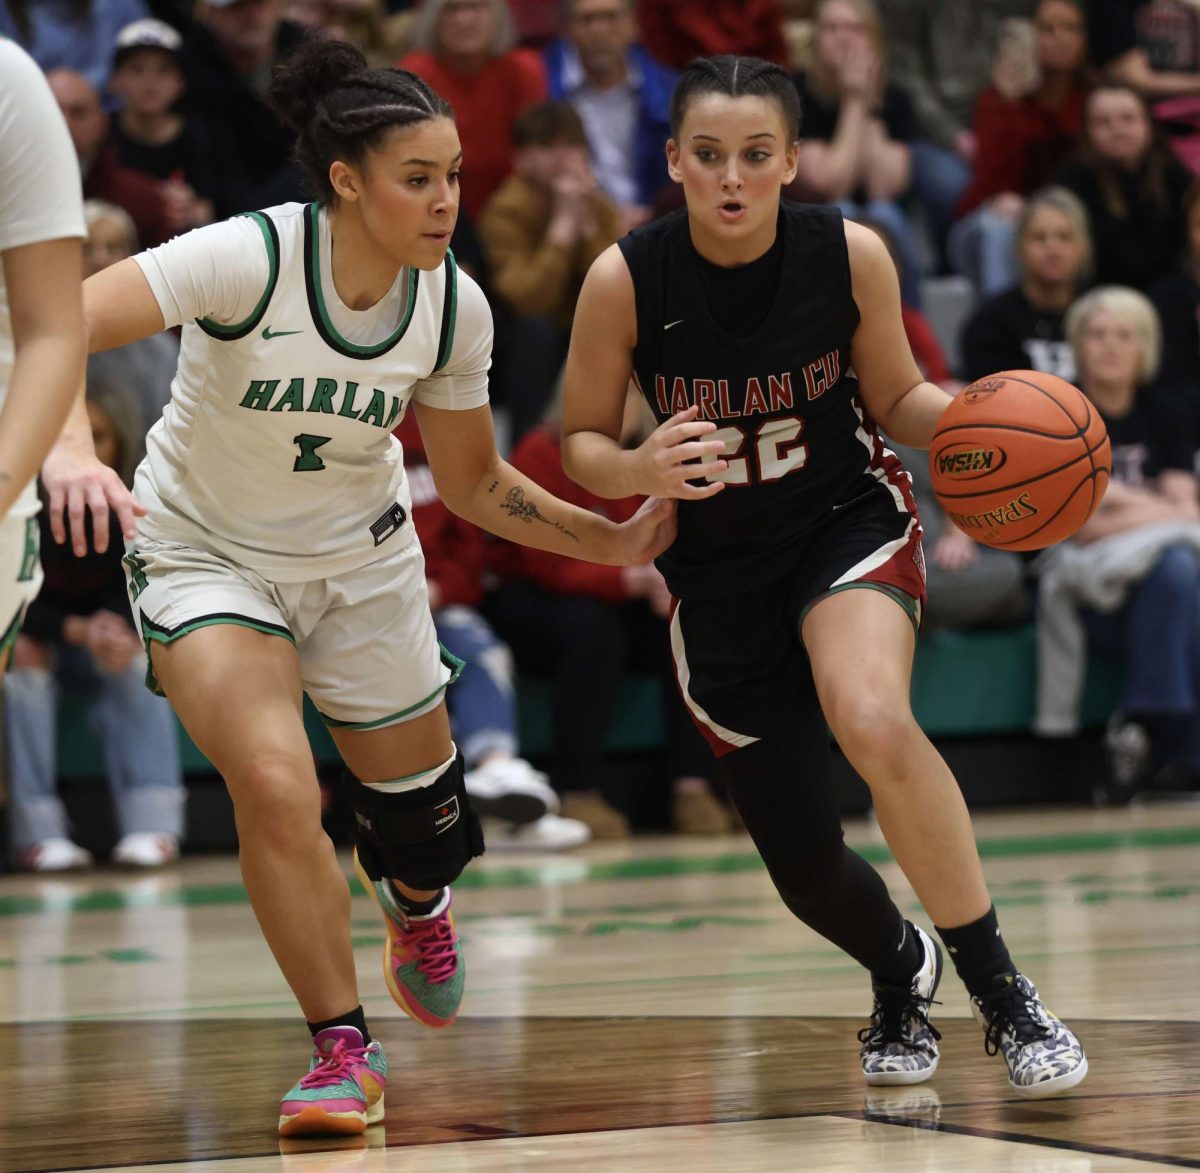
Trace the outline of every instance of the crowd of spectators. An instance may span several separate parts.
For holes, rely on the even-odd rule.
[[[731,52],[765,57],[791,68],[805,105],[794,199],[834,203],[884,236],[897,265],[909,335],[923,371],[950,390],[1000,369],[1029,368],[1078,382],[1108,424],[1114,447],[1114,484],[1105,505],[1075,541],[1033,561],[975,546],[942,517],[925,478],[916,476],[931,568],[927,627],[1015,624],[1066,615],[1046,646],[1068,628],[1081,656],[1089,643],[1128,658],[1128,684],[1108,736],[1113,778],[1106,797],[1126,797],[1156,777],[1193,789],[1200,774],[1200,660],[1196,466],[1200,414],[1200,0],[374,0],[0,0],[0,32],[24,45],[47,73],[78,153],[89,228],[89,272],[211,220],[304,197],[288,134],[261,101],[272,69],[308,34],[356,39],[373,60],[418,72],[452,103],[465,156],[455,255],[486,289],[496,321],[492,390],[503,445],[516,462],[570,500],[620,514],[637,503],[593,501],[564,477],[557,457],[555,392],[580,285],[591,262],[627,230],[681,203],[662,152],[676,71],[693,56]],[[558,839],[544,826],[545,847],[592,836],[626,836],[630,822],[605,793],[604,747],[621,680],[634,671],[663,684],[664,786],[677,830],[727,831],[730,814],[709,788],[710,763],[682,716],[669,680],[665,588],[653,567],[618,572],[515,551],[438,521],[424,523],[435,612],[447,647],[456,641],[489,670],[461,685],[455,721],[475,770],[532,771],[517,743],[511,664],[555,681],[549,779],[563,800]],[[45,719],[53,682],[88,650],[108,684],[95,703],[114,712],[124,674],[107,669],[78,623],[33,629],[8,683],[11,734]],[[92,360],[95,395],[126,400],[143,436],[167,403],[177,341],[168,334]],[[164,756],[151,821],[130,814],[126,829],[157,835],[171,858],[180,832],[165,794],[178,780]],[[1123,566],[1123,589],[1099,600],[1082,587],[1081,565],[1107,557]],[[928,294],[948,280],[968,289],[961,333],[939,318]],[[9,755],[28,792],[46,793],[46,772],[19,743]],[[1059,687],[1043,679],[1039,724],[1051,736],[1073,726],[1046,690]],[[138,764],[109,762],[120,803],[135,803]],[[39,797],[50,838],[66,838],[60,817]],[[420,465],[419,434],[403,432],[415,476]],[[126,612],[99,595],[83,616]]]

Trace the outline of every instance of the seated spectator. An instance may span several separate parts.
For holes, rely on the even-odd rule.
[[[233,155],[223,162],[223,173],[228,185],[225,196],[229,213],[254,210],[302,198],[301,173],[292,158],[295,137],[263,102],[273,66],[284,59],[304,37],[303,28],[281,18],[279,0],[206,0],[185,32],[183,48],[184,71],[188,81],[188,107],[227,134]]]
[[[906,94],[887,81],[884,36],[878,13],[871,0],[820,0],[816,9],[815,47],[811,69],[795,79],[802,102],[802,130],[796,184],[801,192],[821,202],[837,203],[849,219],[866,218],[885,227],[899,257],[903,300],[919,309],[921,264],[911,223],[899,202],[910,186],[912,163],[910,144],[915,128],[913,108]]]
[[[165,242],[172,233],[169,209],[160,184],[147,176],[122,165],[118,160],[116,147],[109,135],[109,118],[102,106],[98,92],[83,76],[70,70],[61,69],[50,72],[47,80],[62,112],[78,156],[85,199],[97,199],[118,205],[127,211],[136,225],[139,239],[146,248]]]
[[[1152,306],[1144,295],[1128,288],[1100,287],[1078,300],[1067,316],[1067,335],[1076,353],[1080,385],[1106,422],[1112,444],[1112,480],[1094,515],[1073,539],[1039,558],[1039,731],[1055,734],[1074,731],[1086,643],[1123,655],[1127,672],[1119,709],[1108,728],[1109,777],[1096,796],[1103,801],[1128,801],[1159,766],[1194,779],[1200,771],[1200,508],[1194,471],[1195,443],[1184,421],[1147,387],[1155,376],[1159,350],[1159,326]]]
[[[402,445],[412,504],[412,516],[425,559],[429,603],[442,648],[462,663],[461,673],[447,696],[453,736],[466,764],[465,785],[473,806],[484,820],[489,849],[567,849],[590,840],[590,830],[579,821],[558,816],[558,799],[545,776],[516,754],[518,748],[512,655],[477,609],[484,592],[485,534],[453,513],[441,502],[427,461],[415,416],[407,415],[395,432]]]
[[[123,28],[116,41],[110,90],[122,103],[112,123],[112,136],[120,163],[160,182],[167,203],[171,230],[174,234],[208,223],[232,210],[223,193],[222,166],[229,156],[226,140],[198,117],[181,113],[180,104],[186,85],[180,54],[183,39],[171,26],[152,18]]]
[[[590,146],[594,170],[602,188],[620,209],[626,231],[649,219],[661,191],[668,186],[664,145],[670,134],[669,105],[677,74],[659,63],[637,40],[638,32],[632,0],[565,0],[565,36],[546,49],[550,97],[569,101],[581,116]]]
[[[783,11],[780,0],[707,0],[702,5],[684,0],[637,0],[637,16],[643,42],[654,58],[675,70],[681,70],[694,58],[732,54],[757,57],[787,67],[789,63],[788,48],[783,29]]]
[[[730,814],[708,788],[715,761],[687,714],[674,679],[666,620],[671,600],[663,578],[653,565],[619,567],[603,566],[504,543],[494,559],[504,585],[485,601],[485,610],[523,669],[551,676],[554,685],[552,782],[561,796],[563,814],[587,823],[596,839],[625,838],[631,833],[627,818],[604,797],[605,740],[622,680],[632,671],[650,672],[661,680],[671,791],[672,824],[681,833],[720,834],[732,829]],[[567,478],[560,455],[561,428],[556,403],[544,424],[530,432],[514,450],[510,462],[562,499],[618,520],[632,515],[641,499],[605,500],[590,493]],[[632,439],[644,426],[640,399],[631,395],[625,431]]]
[[[959,207],[960,218],[952,228],[948,246],[951,263],[958,272],[970,277],[983,297],[992,297],[1016,283],[1014,239],[1017,221],[1027,196],[1051,179],[1077,150],[1087,89],[1085,17],[1081,0],[1040,0],[1034,15],[1035,45],[1024,65],[1016,58],[1017,48],[999,57],[991,85],[980,94],[974,112],[973,129],[978,149],[972,181]]]
[[[909,95],[915,107],[917,128],[913,146],[913,186],[918,201],[926,216],[940,252],[944,251],[946,238],[970,179],[979,149],[970,126],[974,103],[991,72],[1000,43],[1000,29],[1005,20],[1030,17],[1036,0],[878,0],[884,21],[892,81]]]
[[[1025,203],[1016,223],[1017,286],[982,303],[965,325],[961,346],[961,375],[969,382],[1003,370],[1025,369],[1041,371],[1075,381],[1075,357],[1064,330],[1065,314],[1089,278],[1092,255],[1087,213],[1079,198],[1065,188],[1049,187],[1036,192]]]
[[[171,384],[177,367],[179,340],[174,332],[164,331],[127,345],[91,355],[88,360],[89,377],[101,383],[120,385],[135,401],[140,415],[139,442],[159,419],[171,395]],[[84,213],[89,235],[83,249],[85,278],[139,251],[135,226],[128,213],[115,205],[96,200],[84,202]]]
[[[27,613],[4,683],[13,854],[19,865],[41,873],[90,866],[93,856],[70,839],[65,810],[56,793],[57,708],[60,689],[87,697],[90,720],[100,736],[120,837],[111,856],[115,864],[153,868],[177,859],[182,828],[184,795],[175,721],[168,703],[145,688],[147,656],[131,620],[122,565],[123,543],[118,523],[112,523],[107,553],[77,557],[68,545],[54,543],[45,509],[39,516],[44,586]],[[141,449],[136,408],[120,386],[96,383],[89,385],[88,405],[98,457],[130,483]]]
[[[1193,44],[1196,36],[1195,12],[1182,11],[1190,6],[1177,0],[1154,0],[1159,22],[1170,15],[1163,9],[1172,9],[1177,19],[1172,22],[1176,36],[1163,37],[1160,25],[1157,36],[1150,18],[1155,14],[1146,12],[1147,0],[1089,0],[1087,7],[1089,44],[1092,62],[1108,80],[1125,84],[1150,100],[1175,96],[1200,94],[1200,73],[1194,72],[1199,62],[1195,57],[1179,59],[1176,55],[1188,39],[1189,25]],[[1155,50],[1156,62],[1148,50]]]
[[[1159,379],[1160,385],[1191,400],[1200,397],[1200,180],[1196,180],[1189,188],[1182,207],[1186,218],[1187,245],[1179,267],[1152,287],[1151,296],[1163,326],[1163,356]]]
[[[428,81],[453,107],[465,162],[461,185],[463,207],[476,223],[486,201],[512,171],[512,129],[521,112],[546,97],[546,77],[541,58],[531,50],[516,48],[514,27],[505,0],[425,0],[419,11],[413,49],[398,64]]]
[[[496,398],[508,413],[511,439],[514,443],[542,418],[566,354],[574,309],[584,277],[593,261],[622,234],[621,218],[614,204],[600,189],[589,164],[587,141],[578,113],[566,102],[544,102],[525,111],[514,125],[515,174],[489,199],[478,226],[487,261],[491,292],[505,312],[497,321]]]
[[[81,74],[96,91],[103,92],[107,84],[112,62],[112,47],[119,30],[131,22],[151,16],[145,0],[0,0],[0,35],[16,42],[27,50],[44,72],[65,69]]]
[[[964,534],[947,517],[933,493],[928,453],[889,442],[888,447],[897,453],[910,477],[924,536],[927,600],[923,618],[922,633],[940,628],[959,629],[1018,624],[1029,614],[1029,598],[1026,590],[1024,561],[1019,554],[987,547]]]
[[[1117,83],[1106,83],[1093,90],[1086,102],[1083,148],[1079,161],[1065,168],[1058,181],[1076,193],[1087,207],[1095,253],[1095,273],[1098,283],[1127,285],[1142,290],[1174,271],[1184,246],[1183,198],[1192,178],[1168,150],[1143,98],[1132,87]]]

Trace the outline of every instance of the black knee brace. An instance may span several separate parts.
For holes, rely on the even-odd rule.
[[[394,879],[414,889],[434,890],[454,882],[470,860],[484,852],[482,827],[466,796],[463,756],[458,754],[448,768],[430,785],[393,794],[365,785],[347,771],[351,802],[355,815],[354,838],[360,862],[371,880]]]

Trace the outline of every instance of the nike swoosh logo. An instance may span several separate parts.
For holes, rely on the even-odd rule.
[[[667,324],[664,327],[664,332],[672,328],[677,325],[682,324],[683,320],[684,319],[680,319]]]
[[[261,337],[265,340],[268,340],[279,337],[298,334],[304,332],[303,330],[289,331],[273,331],[269,326],[263,329]]]

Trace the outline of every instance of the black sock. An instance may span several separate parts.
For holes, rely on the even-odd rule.
[[[999,929],[994,905],[978,920],[956,928],[936,930],[946,946],[958,974],[972,996],[981,998],[991,991],[994,977],[1017,973]]]
[[[363,1008],[360,1004],[353,1010],[326,1021],[316,1023],[308,1022],[307,1026],[314,1037],[322,1030],[337,1026],[351,1026],[357,1028],[362,1036],[364,1045],[369,1044],[371,1039],[367,1029]]]
[[[873,982],[883,985],[897,987],[908,987],[923,961],[923,950],[916,932],[909,922],[900,917],[894,934],[887,947],[876,956],[867,967],[871,974]]]
[[[418,901],[404,894],[393,881],[389,881],[389,889],[398,906],[409,916],[426,916],[432,913],[441,901],[444,894],[444,889],[439,890],[429,901]]]

